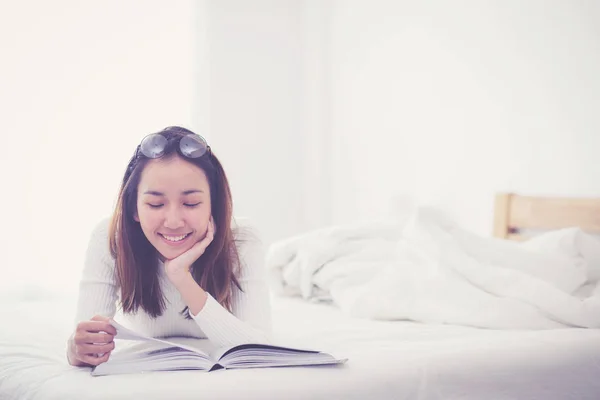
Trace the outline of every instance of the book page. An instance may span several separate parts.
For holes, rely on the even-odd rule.
[[[133,331],[123,326],[115,321],[111,319],[110,323],[117,331],[117,338],[125,340],[150,341],[153,341],[154,339]]]
[[[251,344],[245,344],[226,349],[219,349],[211,354],[214,358],[218,356],[219,364],[227,369],[238,368],[274,367],[289,366],[310,366],[323,365],[344,364],[348,358],[337,358],[331,354],[319,351],[269,345]]]
[[[209,353],[213,348],[208,342],[208,340],[188,338],[173,338],[173,340],[166,340],[147,336],[129,329],[125,327],[113,320],[109,322],[117,331],[116,339],[144,342],[152,342],[157,344],[166,345],[169,347],[178,347],[205,356],[206,358],[210,358]]]
[[[231,346],[229,347],[217,348],[209,354],[216,360],[220,360],[224,356],[233,353],[243,352],[247,349],[255,351],[261,351],[269,353],[275,353],[279,350],[287,351],[300,354],[304,353],[307,354],[314,354],[319,353],[319,351],[306,349],[286,347],[276,345],[258,344],[243,344],[239,345]]]
[[[161,371],[188,370],[200,370],[207,371],[214,367],[215,363],[198,350],[194,352],[183,349],[184,346],[171,346],[153,341],[149,341],[126,340],[121,342],[107,362],[101,364],[93,368],[91,372],[91,376],[96,376]]]

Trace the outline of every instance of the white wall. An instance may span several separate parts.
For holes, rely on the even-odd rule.
[[[511,190],[526,194],[600,196],[600,171],[598,153],[600,146],[600,76],[600,3],[591,1],[530,0],[526,1],[474,0],[440,1],[371,1],[345,0],[334,2],[332,10],[331,72],[331,113],[332,183],[332,217],[334,222],[382,216],[388,212],[389,198],[404,196],[443,207],[466,227],[482,234],[491,233],[493,193],[500,190]]]
[[[0,90],[2,155],[0,159],[2,190],[0,205],[3,213],[0,273],[9,282],[37,280],[69,284],[77,280],[90,231],[99,219],[110,214],[124,169],[138,142],[146,134],[176,123],[194,128],[195,75],[195,10],[193,1],[170,2],[141,0],[90,2],[71,0],[43,1],[3,2],[0,8]]]
[[[234,211],[237,216],[250,217],[262,232],[266,243],[327,223],[330,200],[327,174],[323,174],[328,155],[328,122],[327,62],[328,48],[325,40],[329,28],[327,9],[320,6],[327,2],[287,0],[223,0],[203,3],[203,20],[207,30],[204,59],[210,60],[199,79],[208,81],[210,89],[198,109],[208,111],[209,129],[213,149],[222,161],[230,179],[234,198]]]
[[[61,260],[61,273],[76,278],[91,227],[111,211],[120,177],[135,145],[144,134],[174,123],[189,126],[206,135],[229,173],[236,203],[236,214],[252,217],[265,234],[267,242],[319,226],[387,215],[391,197],[402,195],[443,206],[465,226],[483,234],[490,231],[493,194],[499,190],[556,195],[600,195],[600,171],[595,160],[600,141],[596,112],[599,104],[599,28],[594,23],[600,16],[600,6],[592,2],[541,1],[444,1],[224,0],[211,2],[107,1],[96,4],[67,0],[49,3],[38,0],[0,6],[0,96],[3,150],[0,160],[3,188],[0,205],[4,211],[1,272],[18,279],[60,279],[52,268]]]

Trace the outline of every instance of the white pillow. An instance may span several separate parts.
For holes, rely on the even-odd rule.
[[[588,283],[597,283],[600,279],[600,237],[589,234],[578,228],[568,228],[547,232],[534,237],[520,244],[524,248],[551,255],[559,255],[579,260],[585,264],[586,279]]]

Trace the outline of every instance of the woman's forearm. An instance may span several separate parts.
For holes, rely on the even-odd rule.
[[[196,315],[203,309],[207,299],[207,294],[197,283],[190,274],[189,279],[186,279],[176,286],[184,302],[188,307],[191,314]]]

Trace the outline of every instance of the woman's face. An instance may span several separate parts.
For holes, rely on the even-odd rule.
[[[138,190],[137,211],[134,216],[135,220],[139,222],[146,237],[164,259],[169,260],[175,258],[191,248],[196,243],[205,237],[211,216],[210,190],[208,180],[203,170],[175,155],[171,158],[150,160],[142,172]]]

